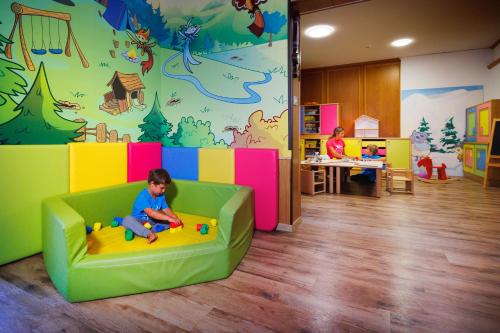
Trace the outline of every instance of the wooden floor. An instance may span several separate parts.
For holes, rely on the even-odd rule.
[[[256,233],[249,252],[232,276],[225,280],[164,291],[75,304],[66,303],[55,290],[47,275],[40,254],[0,268],[0,332],[15,332],[243,332],[500,332],[500,189],[483,190],[478,184],[466,180],[444,185],[416,183],[416,196],[401,194],[392,196],[385,192],[380,199],[345,195],[341,196],[326,194],[313,197],[303,197],[303,224],[296,233]]]

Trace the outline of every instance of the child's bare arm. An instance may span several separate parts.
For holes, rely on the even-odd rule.
[[[173,211],[171,208],[166,208],[162,210],[163,213],[175,219],[180,222],[181,220]]]
[[[143,210],[150,218],[161,221],[173,222],[177,222],[178,220],[178,218],[168,215],[164,211],[158,211],[151,208],[147,208]]]

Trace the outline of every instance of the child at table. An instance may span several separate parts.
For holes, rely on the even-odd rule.
[[[375,182],[376,178],[376,169],[366,168],[364,168],[361,173],[351,176],[351,180],[360,182],[361,183],[371,183]],[[377,156],[378,151],[378,147],[376,145],[370,144],[372,145],[368,145],[366,149],[366,153],[362,155],[363,160],[364,159],[377,159],[381,158],[378,154]]]
[[[172,224],[182,224],[182,222],[178,217],[168,206],[164,193],[167,186],[171,183],[171,179],[167,171],[163,169],[154,169],[149,172],[148,179],[148,186],[138,194],[133,205],[132,214],[124,218],[123,225],[126,229],[133,231],[136,235],[147,238],[149,244],[156,241],[158,237],[152,230],[147,229],[144,225],[147,222],[153,226],[157,223],[164,223],[169,222]]]
[[[341,127],[336,127],[328,140],[326,144],[327,153],[330,158],[333,159],[341,159],[346,156],[345,155],[344,153],[345,143],[343,140],[345,133],[344,134],[344,129]]]

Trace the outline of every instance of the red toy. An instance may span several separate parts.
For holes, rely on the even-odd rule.
[[[438,179],[439,180],[447,180],[448,178],[446,174],[446,164],[442,163],[441,166],[433,166],[431,157],[426,156],[417,162],[417,167],[422,167],[422,166],[426,169],[427,175],[421,178],[430,179],[431,179],[433,172],[433,168],[437,169]]]

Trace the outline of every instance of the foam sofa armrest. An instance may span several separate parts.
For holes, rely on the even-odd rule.
[[[239,247],[249,233],[253,233],[254,227],[254,213],[253,190],[248,187],[242,187],[221,207],[219,214],[219,230],[218,239],[224,243],[227,247],[232,248]]]
[[[65,291],[68,287],[68,278],[72,264],[79,261],[86,255],[87,249],[87,245],[84,219],[60,197],[54,197],[43,200],[42,207],[42,218],[43,222],[42,229],[43,254],[46,267],[53,282],[60,290]]]

